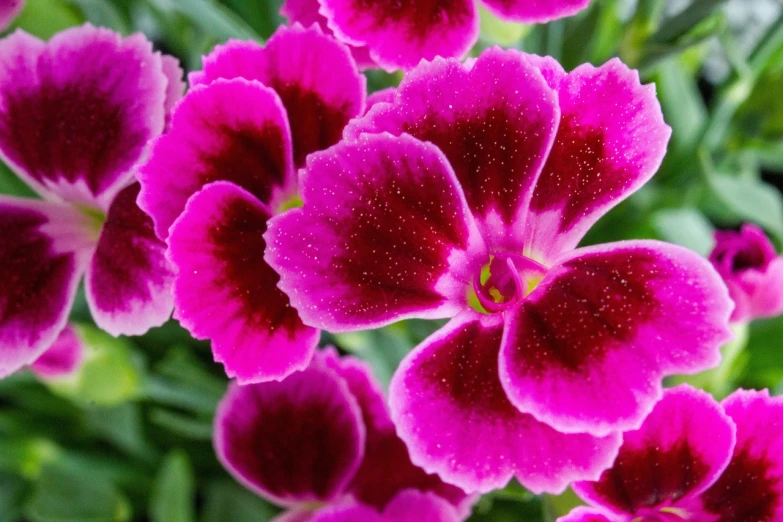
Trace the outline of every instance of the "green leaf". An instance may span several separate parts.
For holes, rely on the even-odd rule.
[[[28,0],[23,10],[15,21],[12,27],[18,27],[42,39],[48,39],[56,33],[73,26],[81,24],[85,19],[69,4],[61,0]]]
[[[698,88],[696,78],[690,74],[680,59],[668,59],[658,64],[655,77],[657,90],[667,122],[673,128],[672,141],[678,149],[691,148],[696,144],[702,133],[707,117],[707,110]]]
[[[150,517],[153,522],[193,522],[195,518],[195,483],[192,470],[186,453],[178,449],[168,454],[164,460],[158,472],[150,501]]]
[[[22,181],[0,160],[0,194],[27,197],[36,197],[35,192],[31,189]]]
[[[678,14],[663,22],[660,29],[652,36],[651,40],[658,43],[665,43],[672,42],[686,33],[712,14],[719,6],[728,0],[694,0],[688,7]]]
[[[127,22],[122,15],[109,1],[103,0],[68,0],[66,1],[80,10],[88,21],[97,26],[107,27],[123,34],[129,34],[131,31]]]
[[[15,522],[22,519],[23,504],[23,500],[26,490],[26,485],[23,479],[17,476],[5,473],[0,473],[0,522]]]
[[[104,439],[133,457],[149,461],[156,456],[154,451],[144,436],[142,415],[139,405],[135,403],[125,403],[118,406],[108,408],[102,407],[85,408],[85,417],[88,425],[95,435]]]
[[[256,495],[233,482],[227,481],[218,481],[209,485],[206,492],[206,502],[199,522],[268,522],[280,511]]]
[[[753,321],[749,329],[750,333],[745,352],[748,356],[744,374],[738,383],[745,388],[773,388],[783,379],[783,357],[781,357],[781,339],[783,339],[783,316],[775,318]]]
[[[270,37],[280,25],[285,23],[285,20],[279,13],[283,0],[270,0],[251,2],[244,0],[223,0],[230,7],[246,21],[260,35],[265,38]]]
[[[479,7],[480,21],[480,35],[483,41],[493,44],[497,44],[508,47],[516,45],[530,31],[530,27],[516,22],[507,22],[499,19],[482,6]]]
[[[746,101],[738,110],[734,126],[735,140],[748,141],[754,137],[770,141],[783,140],[783,104],[779,103],[781,93],[783,89],[783,55],[778,60],[779,66],[769,68],[759,79],[757,84]]]
[[[18,473],[27,478],[36,478],[40,476],[42,469],[54,462],[62,455],[62,450],[52,441],[41,437],[31,438],[1,437],[0,442],[0,468]]]
[[[212,396],[199,393],[193,393],[195,389],[173,381],[155,376],[151,376],[145,381],[144,393],[147,398],[156,402],[188,410],[196,413],[207,414],[212,414],[215,410],[219,399]]]
[[[780,193],[773,187],[759,180],[733,177],[715,174],[709,177],[710,184],[717,197],[742,220],[748,220],[756,223],[768,229],[779,237],[783,237],[783,200]]]
[[[26,509],[27,516],[31,522],[121,522],[130,520],[131,516],[130,506],[126,498],[110,483],[104,480],[96,480],[88,474],[79,473],[55,466],[47,466],[43,471],[40,479],[36,485],[32,498]]]
[[[666,209],[656,212],[652,218],[653,225],[663,240],[686,247],[704,256],[708,255],[714,244],[713,236],[714,228],[704,215],[696,209],[688,208],[680,209]]]
[[[212,439],[213,429],[212,422],[205,420],[199,420],[187,415],[181,414],[162,408],[156,408],[151,411],[149,416],[150,422],[168,431],[177,435],[188,439],[209,441]]]
[[[648,43],[643,50],[643,56],[638,66],[641,70],[664,59],[673,55],[679,55],[687,50],[707,41],[713,37],[722,33],[726,30],[726,22],[724,17],[720,14],[716,14],[704,20],[698,25],[672,42],[668,43]]]
[[[262,41],[262,37],[251,28],[241,17],[225,6],[213,0],[152,0],[154,4],[164,11],[174,11],[187,18],[192,23],[206,33],[212,36],[218,41],[222,42],[232,38]]]

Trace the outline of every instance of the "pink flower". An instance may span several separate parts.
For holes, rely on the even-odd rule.
[[[19,14],[22,10],[25,4],[25,0],[0,0],[0,31],[5,30]]]
[[[715,235],[716,244],[709,258],[723,279],[735,304],[732,321],[737,322],[746,322],[759,318],[776,316],[783,313],[783,257],[777,256],[773,245],[760,228],[746,223],[739,232],[731,231],[718,231]]]
[[[427,474],[411,463],[404,443],[397,437],[380,388],[365,363],[353,358],[339,358],[334,349],[316,353],[308,367],[278,382],[268,382],[241,386],[234,383],[220,405],[215,421],[215,447],[220,461],[239,482],[268,500],[289,509],[277,521],[348,521],[411,522],[422,520],[437,522],[454,522],[466,519],[474,499],[455,487],[444,483],[436,476]]]
[[[652,177],[664,155],[669,134],[652,86],[641,86],[637,74],[615,59],[598,68],[585,65],[568,74],[552,59],[492,48],[468,65],[442,58],[422,65],[406,76],[391,103],[381,103],[348,126],[343,143],[310,157],[302,178],[303,207],[273,218],[266,234],[266,259],[280,275],[280,286],[305,322],[337,333],[379,327],[405,318],[452,319],[404,359],[390,386],[391,415],[410,451],[413,462],[468,491],[484,492],[503,486],[513,475],[534,492],[563,490],[571,480],[596,478],[613,460],[620,443],[619,431],[637,428],[662,394],[661,378],[669,374],[697,372],[719,363],[719,346],[730,337],[727,321],[732,307],[724,285],[707,261],[686,249],[654,241],[633,241],[575,249],[593,222]]]
[[[266,221],[298,201],[298,181],[296,173],[309,154],[337,143],[348,120],[364,112],[367,88],[346,47],[326,36],[316,27],[305,29],[298,25],[277,31],[264,48],[252,42],[229,41],[204,58],[204,70],[190,74],[191,89],[174,111],[170,132],[158,139],[146,164],[141,168],[139,205],[152,216],[158,236],[169,241],[169,257],[177,272],[173,286],[175,316],[197,339],[211,339],[215,360],[223,363],[227,374],[243,383],[277,380],[308,366],[321,332],[302,323],[285,294],[277,288],[278,276],[264,261]]]
[[[573,490],[593,507],[578,509],[558,522],[673,522],[685,520],[701,522],[775,522],[783,518],[783,440],[778,436],[783,424],[783,398],[770,398],[767,392],[738,390],[719,405],[709,394],[684,385],[668,390],[638,430],[625,433],[623,443],[616,461],[597,481],[576,483]]]
[[[436,57],[462,57],[476,43],[479,33],[479,19],[476,0],[286,0],[280,12],[291,21],[307,25],[316,23],[323,29],[334,33],[339,40],[351,46],[354,57],[361,66],[370,67],[376,64],[388,71],[413,68],[422,60],[431,60]],[[526,23],[541,23],[572,15],[586,7],[590,0],[480,0],[490,12],[504,20]]]
[[[31,371],[42,380],[54,380],[63,378],[73,374],[78,371],[84,361],[85,350],[83,342],[76,329],[72,325],[68,325],[62,330],[52,346],[48,349],[30,365]]]
[[[139,186],[134,181],[134,170],[146,151],[148,141],[163,132],[168,111],[182,93],[181,70],[173,58],[153,52],[151,43],[139,34],[124,38],[110,31],[86,25],[61,32],[46,43],[19,30],[0,41],[0,156],[43,200],[0,196],[0,228],[4,234],[0,247],[0,266],[4,275],[0,280],[0,376],[5,376],[39,358],[58,337],[65,326],[81,276],[85,275],[86,297],[96,324],[113,335],[137,335],[166,321],[171,313],[170,271],[164,256],[165,244],[155,236],[150,218],[135,205]]]

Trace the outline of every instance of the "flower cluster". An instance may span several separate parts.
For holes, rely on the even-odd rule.
[[[151,215],[159,238],[169,241],[169,256],[177,274],[174,284],[175,316],[198,339],[211,339],[215,359],[224,364],[227,374],[243,383],[280,379],[307,366],[319,339],[318,329],[304,324],[289,303],[287,295],[277,288],[278,274],[264,262],[266,221],[298,202],[299,185],[296,173],[311,153],[329,148],[340,140],[344,126],[365,110],[366,86],[346,48],[313,27],[308,29],[297,25],[279,30],[264,47],[251,42],[231,41],[204,58],[204,70],[189,75],[191,89],[173,115],[170,131],[155,142],[149,158],[138,174],[141,187],[138,204]]]
[[[577,482],[573,488],[579,496],[594,507],[578,509],[558,522],[673,522],[683,520],[702,522],[740,522],[780,520],[783,516],[783,441],[778,434],[783,425],[783,398],[769,398],[768,392],[738,390],[719,404],[709,395],[684,385],[667,390],[638,430],[625,433],[623,443],[615,463],[595,482]]]
[[[316,24],[350,47],[358,63],[365,67],[379,66],[389,71],[414,68],[422,59],[430,60],[436,57],[463,57],[477,41],[479,34],[479,14],[477,0],[390,0],[378,1],[356,0],[286,0],[281,10],[291,23]],[[544,22],[574,14],[587,6],[591,0],[481,0],[481,5],[503,20],[528,23]]]
[[[38,359],[65,327],[80,279],[84,275],[87,301],[96,324],[113,335],[137,335],[168,320],[172,308],[170,268],[165,258],[165,244],[155,236],[150,218],[135,205],[140,188],[133,172],[145,156],[149,141],[163,132],[170,111],[185,90],[177,60],[153,51],[151,44],[141,34],[123,38],[113,32],[88,25],[64,31],[45,43],[19,30],[0,43],[0,156],[43,200],[0,196],[0,228],[3,232],[0,260],[5,275],[0,282],[0,376],[5,376]]]
[[[366,364],[352,358],[340,358],[334,349],[328,348],[316,354],[309,366],[282,381],[243,385],[233,385],[219,407],[215,422],[215,445],[218,456],[225,466],[240,482],[267,499],[288,509],[278,520],[323,522],[343,520],[455,522],[466,519],[474,498],[415,467],[410,461],[405,445],[396,435],[383,394]]]
[[[719,232],[709,260],[682,247],[647,239],[578,247],[595,222],[651,179],[663,160],[671,133],[653,88],[618,59],[565,71],[555,59],[495,47],[460,62],[479,32],[475,0],[288,0],[282,8],[293,24],[279,29],[266,43],[230,40],[203,57],[203,69],[189,74],[187,95],[178,61],[155,51],[143,35],[125,37],[88,25],[61,32],[46,43],[19,30],[0,41],[0,157],[41,199],[0,196],[0,268],[0,378],[28,365],[42,380],[68,377],[84,362],[82,340],[68,320],[81,278],[95,324],[112,335],[138,335],[174,316],[195,339],[210,340],[213,355],[233,381],[214,419],[214,446],[220,462],[242,485],[284,509],[277,522],[456,522],[466,519],[478,495],[504,486],[514,477],[533,493],[560,493],[570,485],[591,507],[577,509],[562,522],[768,522],[783,519],[783,402],[763,392],[738,391],[719,404],[705,393],[686,386],[664,389],[663,378],[715,368],[731,325],[783,313],[783,262],[761,230],[747,224],[740,232]],[[317,350],[322,331],[342,333],[382,327],[411,318],[448,321],[407,355],[392,378],[388,400],[365,363],[328,348]],[[588,0],[482,0],[488,9],[503,19],[531,22],[573,14]],[[399,86],[369,95],[362,67],[409,70]],[[0,27],[10,18],[0,7]]]

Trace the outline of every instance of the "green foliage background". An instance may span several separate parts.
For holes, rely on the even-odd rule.
[[[692,0],[594,0],[590,8],[573,18],[535,27],[505,24],[482,12],[482,37],[473,54],[494,43],[556,57],[569,69],[587,61],[597,65],[616,55],[640,71],[644,81],[656,83],[666,120],[674,130],[667,157],[655,179],[599,222],[584,243],[594,243],[634,238],[657,238],[685,245],[705,255],[711,248],[713,227],[734,227],[747,220],[763,226],[780,248],[783,242],[783,97],[783,26],[779,0]],[[114,339],[94,329],[82,295],[72,315],[90,345],[89,362],[78,377],[55,386],[43,386],[27,371],[0,381],[0,522],[33,521],[261,522],[270,519],[278,510],[236,484],[217,463],[211,444],[211,419],[227,383],[221,367],[213,363],[208,344],[195,341],[173,321],[139,338]],[[200,56],[229,37],[264,41],[282,21],[277,14],[281,0],[30,0],[15,25],[44,39],[69,26],[87,21],[126,33],[142,31],[163,51],[178,56],[187,70],[200,69]],[[725,348],[732,355],[724,368],[693,381],[720,396],[739,386],[783,391],[783,318],[759,321],[739,333],[748,341]],[[409,321],[376,331],[324,337],[323,341],[369,360],[385,383],[401,358],[439,324]],[[573,495],[535,497],[515,483],[478,501],[472,521],[551,521],[578,502]],[[0,164],[0,194],[34,195]],[[399,83],[400,76],[374,72],[368,74],[371,91]],[[758,8],[765,3],[769,14],[747,21],[747,11]]]

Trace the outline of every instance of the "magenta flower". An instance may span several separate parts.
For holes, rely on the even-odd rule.
[[[154,234],[151,220],[134,203],[140,186],[134,183],[134,169],[146,150],[147,141],[163,132],[167,111],[182,93],[181,71],[175,59],[153,52],[151,44],[140,34],[124,38],[110,31],[86,25],[57,34],[47,44],[19,30],[0,42],[0,156],[44,201],[0,196],[0,227],[4,234],[0,249],[0,265],[5,276],[0,280],[0,376],[4,376],[34,361],[51,346],[65,326],[81,275],[85,274],[86,297],[96,324],[113,335],[137,335],[166,321],[171,312],[170,273],[164,255],[165,246]]]
[[[35,375],[44,380],[54,380],[66,377],[76,372],[84,362],[85,349],[81,338],[73,326],[67,325],[60,333],[52,345],[30,365],[30,369]]]
[[[5,30],[22,10],[26,0],[0,0],[0,31]]]
[[[404,79],[392,103],[381,103],[346,129],[346,141],[310,157],[302,179],[303,206],[275,218],[268,227],[266,259],[280,275],[280,285],[306,323],[336,332],[383,326],[404,318],[453,319],[404,359],[391,384],[390,401],[393,418],[415,464],[468,491],[485,492],[504,485],[514,474],[531,491],[562,491],[570,481],[598,476],[613,460],[620,443],[619,431],[637,428],[661,395],[661,378],[668,374],[696,372],[719,363],[719,346],[731,336],[726,323],[732,307],[723,283],[706,260],[682,248],[653,241],[631,241],[575,250],[586,231],[598,218],[652,177],[663,157],[669,135],[652,87],[640,85],[638,75],[614,59],[598,69],[585,64],[567,75],[554,60],[491,48],[470,64],[441,59],[421,65]]]
[[[783,399],[770,397],[767,392],[737,391],[719,404],[708,394],[685,385],[668,390],[638,430],[625,433],[623,443],[616,461],[597,481],[574,483],[574,490],[593,507],[579,508],[558,522],[673,522],[685,520],[700,522],[775,522],[783,518],[783,442],[778,434],[783,425]]]
[[[333,31],[329,28],[327,19],[319,12],[320,5],[318,0],[285,0],[281,6],[280,13],[287,18],[290,25],[298,23],[306,27],[316,24],[324,33],[334,37]],[[369,49],[365,46],[361,46],[353,45],[343,42],[347,45],[358,67],[362,69],[373,68],[377,67],[377,65],[370,55]]]
[[[264,261],[266,220],[298,202],[298,183],[296,172],[309,154],[336,144],[349,120],[365,111],[365,78],[360,75],[346,48],[314,27],[307,30],[297,25],[279,30],[263,48],[252,42],[231,41],[204,58],[204,70],[190,75],[191,90],[175,110],[170,131],[156,142],[149,159],[138,174],[142,187],[138,204],[152,216],[158,236],[169,241],[169,257],[177,272],[174,283],[175,317],[198,339],[211,339],[214,358],[224,364],[227,374],[243,383],[279,379],[307,367],[319,338],[319,331],[302,323],[285,294],[277,288],[278,276]]]
[[[242,386],[233,384],[219,406],[215,422],[215,447],[219,460],[239,482],[268,500],[288,509],[278,521],[311,521],[353,520],[401,522],[420,520],[451,522],[467,518],[474,498],[411,464],[405,444],[397,437],[383,395],[365,363],[351,357],[340,359],[334,349],[328,349],[316,354],[307,368],[292,374],[280,382],[267,382]],[[416,513],[432,513],[432,517],[414,518]]]
[[[732,321],[737,322],[745,322],[759,318],[776,316],[783,313],[783,257],[777,256],[774,246],[759,227],[746,223],[739,232],[731,231],[718,231],[715,235],[716,244],[709,258],[723,279],[735,304]]]
[[[477,41],[479,33],[479,18],[476,0],[391,0],[379,1],[357,0],[286,0],[281,11],[290,21],[306,24],[316,23],[323,28],[328,28],[340,40],[351,47],[360,65],[370,67],[375,63],[388,71],[414,68],[422,59],[431,60],[437,57],[460,57],[466,54]],[[546,22],[574,14],[587,6],[590,0],[481,0],[481,4],[502,20],[529,23]]]

